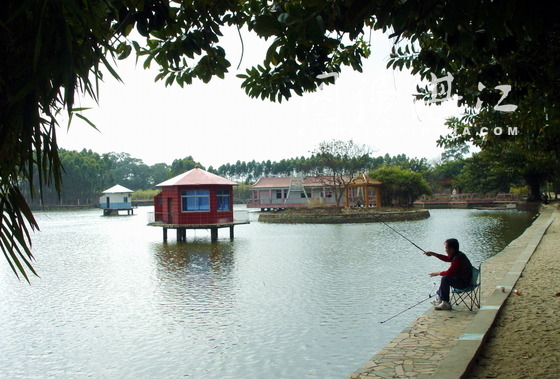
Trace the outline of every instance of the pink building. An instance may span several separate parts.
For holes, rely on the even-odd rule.
[[[325,206],[336,206],[335,191],[339,191],[340,205],[348,207],[353,206],[380,206],[380,190],[382,183],[374,180],[362,173],[352,179],[345,177],[345,183],[334,184],[332,177],[323,177],[313,176],[299,177],[295,176],[289,177],[262,177],[255,184],[248,187],[251,192],[251,197],[247,203],[247,208],[275,209],[305,207],[311,204]]]

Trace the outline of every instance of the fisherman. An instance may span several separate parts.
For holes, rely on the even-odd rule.
[[[435,310],[451,310],[450,297],[450,287],[458,289],[464,289],[471,283],[472,273],[472,267],[471,263],[465,254],[459,250],[459,243],[455,238],[446,240],[444,244],[446,255],[440,254],[430,251],[423,253],[427,256],[434,256],[443,261],[451,263],[449,268],[445,271],[429,273],[430,277],[441,276],[440,286],[437,292],[438,297],[441,302],[435,306]]]

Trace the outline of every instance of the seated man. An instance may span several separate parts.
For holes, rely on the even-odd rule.
[[[437,294],[442,303],[435,307],[435,310],[451,310],[450,297],[450,286],[459,289],[464,289],[470,284],[472,276],[472,267],[471,263],[465,254],[459,251],[459,243],[457,239],[449,239],[444,242],[445,251],[448,255],[439,254],[429,251],[424,254],[428,256],[434,256],[445,262],[450,262],[451,264],[448,270],[440,272],[433,272],[428,275],[432,277],[437,276],[442,276],[439,289]]]

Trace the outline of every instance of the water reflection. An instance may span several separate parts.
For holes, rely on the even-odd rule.
[[[210,243],[204,241],[188,241],[188,243],[153,243],[151,247],[158,264],[162,270],[174,272],[179,271],[188,273],[195,272],[205,273],[213,270],[216,274],[225,271],[231,271],[231,266],[233,263],[234,243]]]
[[[270,377],[293,378],[342,378],[360,366],[425,309],[418,307],[384,324],[379,322],[426,297],[433,288],[433,279],[426,274],[439,269],[439,262],[426,258],[416,247],[382,224],[304,225],[276,225],[256,222],[236,228],[235,241],[223,237],[213,244],[208,233],[188,234],[186,243],[161,243],[161,229],[148,227],[140,209],[133,217],[101,217],[97,211],[39,214],[42,232],[34,237],[34,252],[42,279],[34,279],[31,286],[19,284],[5,265],[0,266],[0,336],[0,377],[192,377],[249,378]],[[415,222],[398,222],[391,225],[424,249],[442,252],[444,239],[455,237],[474,263],[479,263],[502,249],[531,222],[532,214],[512,211],[436,210],[429,219]]]
[[[157,265],[156,269],[157,283],[156,291],[158,302],[165,317],[170,320],[181,323],[188,321],[191,329],[198,327],[203,328],[224,323],[224,318],[231,314],[233,294],[235,286],[232,282],[232,270],[234,269],[233,244],[228,242],[210,243],[202,241],[172,244],[162,243],[152,244],[151,249],[156,259]],[[211,330],[202,330],[206,334],[216,332]]]
[[[493,256],[498,252],[502,250],[514,239],[521,235],[526,228],[526,225],[531,223],[538,215],[531,212],[518,211],[514,210],[477,210],[469,214],[469,220],[466,230],[469,236],[470,242],[470,246],[476,248],[479,263]]]

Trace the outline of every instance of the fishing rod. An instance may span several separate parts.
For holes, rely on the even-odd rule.
[[[434,283],[434,286],[430,292],[429,296],[426,298],[409,307],[390,317],[380,322],[382,324],[392,319],[409,310],[415,307],[428,300],[436,295],[437,294],[433,293],[434,289],[435,289],[436,283]]]
[[[392,316],[383,321],[380,321],[381,325],[382,324],[392,319],[409,310],[417,306],[435,296],[434,294],[430,294],[428,297],[411,306]]]
[[[404,235],[394,228],[382,220],[380,218],[379,221],[380,222],[396,233],[409,242],[414,246],[420,250],[425,253],[426,251],[420,247]],[[379,217],[380,214],[378,212],[377,216]]]
[[[433,288],[428,297],[407,308],[383,321],[380,321],[380,323],[384,323],[390,320],[411,309],[417,306],[435,296],[436,295],[431,292],[433,292]],[[427,252],[411,240],[394,228],[379,218],[378,221],[380,222],[390,229],[409,242],[414,246],[423,252],[425,253]],[[378,212],[377,216],[379,217],[380,215]],[[435,287],[435,282],[434,285]]]

